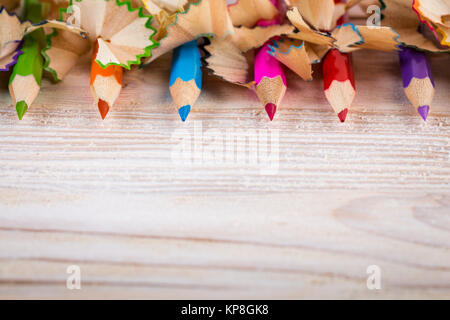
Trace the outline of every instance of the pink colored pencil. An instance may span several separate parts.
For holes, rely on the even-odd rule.
[[[287,87],[285,74],[284,73],[280,62],[268,53],[270,50],[269,46],[273,39],[271,39],[256,51],[254,65],[254,72],[256,87],[256,92],[259,99],[265,107],[265,109],[271,121],[272,121],[279,105],[285,94]],[[260,20],[256,25],[264,27],[280,23],[279,18],[271,20]],[[270,0],[275,7],[278,5],[277,0]]]

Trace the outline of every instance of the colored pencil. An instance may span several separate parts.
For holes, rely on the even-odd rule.
[[[174,49],[173,54],[169,88],[172,97],[178,109],[178,112],[182,121],[184,122],[190,113],[191,108],[198,98],[201,92],[202,86],[202,79],[201,58],[196,39],[186,43]]]
[[[280,104],[285,94],[287,87],[286,78],[280,62],[274,57],[268,53],[270,50],[271,39],[260,48],[256,50],[254,64],[255,87],[257,96],[265,108],[270,120],[272,121],[276,112],[277,108]],[[268,26],[280,23],[279,18],[271,20],[261,20],[256,24],[259,26]],[[277,7],[277,0],[270,0],[275,7]]]
[[[93,55],[91,68],[90,87],[102,119],[104,119],[120,94],[122,86],[123,67],[114,65],[109,66],[106,68],[102,68],[95,60],[98,50],[98,41],[96,41]]]
[[[411,48],[402,47],[399,53],[403,85],[406,96],[425,122],[426,121],[430,108],[431,103],[434,95],[435,87],[429,61],[424,53]]]
[[[336,49],[331,49],[326,55],[323,60],[322,65],[324,89],[325,96],[340,120],[341,122],[345,122],[347,115],[355,96],[356,92],[354,77],[354,73],[351,53],[343,53]],[[343,25],[344,17],[338,20],[338,25]],[[342,0],[335,0],[334,3],[340,3]]]
[[[352,58],[350,53],[343,53],[336,49],[331,49],[327,54],[323,60],[322,69],[323,69],[324,89],[325,95],[328,101],[339,118],[341,122],[345,122],[346,116],[355,96],[356,91],[355,88],[354,74],[352,62]]]
[[[24,37],[23,44],[21,48],[22,53],[19,57],[12,71],[9,82],[9,90],[20,121],[36,98],[40,90],[43,71],[43,58],[41,55],[41,49],[43,48],[45,41],[44,31],[41,28]],[[42,4],[37,0],[27,0],[24,4],[24,19],[36,23],[41,22],[43,9]]]

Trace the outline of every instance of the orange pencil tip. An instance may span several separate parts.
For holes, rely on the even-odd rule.
[[[342,123],[345,122],[347,116],[348,110],[348,108],[343,109],[340,113],[339,111],[338,116],[340,120]]]
[[[276,112],[277,106],[275,104],[271,103],[267,103],[265,107],[265,109],[271,121],[272,121]]]
[[[104,120],[109,111],[110,108],[107,102],[101,99],[99,99],[98,104],[98,108],[102,118]]]

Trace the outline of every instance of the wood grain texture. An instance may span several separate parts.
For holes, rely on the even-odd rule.
[[[124,89],[105,121],[101,121],[89,89],[89,57],[60,83],[53,85],[44,80],[41,93],[22,121],[18,120],[8,94],[5,75],[1,75],[0,102],[0,298],[398,298],[450,298],[450,165],[449,161],[450,115],[450,55],[438,55],[431,59],[436,85],[436,96],[426,125],[404,97],[397,54],[354,52],[357,94],[346,123],[341,124],[324,98],[320,68],[315,68],[315,80],[307,84],[287,71],[288,90],[274,122],[270,123],[254,92],[207,77],[204,82],[204,89],[186,123],[181,123],[168,89],[170,57],[164,57],[143,69],[124,73]],[[66,267],[79,264],[82,274],[82,290],[66,290]],[[382,273],[382,289],[371,291],[366,286],[368,265],[378,265]],[[264,138],[274,139],[269,145],[275,160],[264,162]],[[237,137],[234,152],[230,152],[230,139],[221,139],[228,134]],[[186,145],[180,142],[191,142],[191,154],[182,153]],[[270,173],[262,170],[268,164],[275,165]]]

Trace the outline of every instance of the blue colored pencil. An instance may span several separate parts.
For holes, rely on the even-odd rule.
[[[179,114],[183,122],[185,121],[193,105],[200,95],[202,84],[201,56],[197,45],[197,41],[195,40],[184,44],[174,50],[173,54],[170,81],[170,92],[174,101],[177,105]]]

